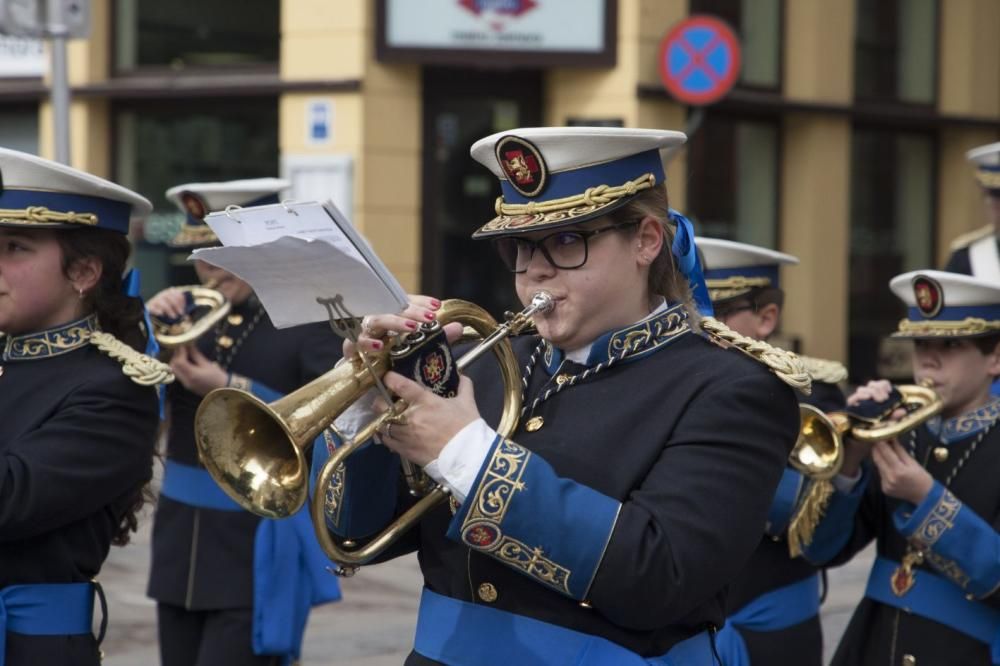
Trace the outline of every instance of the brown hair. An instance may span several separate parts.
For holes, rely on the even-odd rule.
[[[993,353],[996,349],[998,344],[1000,344],[1000,333],[975,338],[971,338],[971,342],[975,345],[984,356]]]
[[[143,325],[143,311],[141,301],[124,293],[123,275],[131,249],[128,239],[120,233],[104,229],[81,228],[60,230],[54,232],[62,253],[62,270],[67,279],[74,263],[89,257],[97,258],[102,266],[101,278],[95,287],[86,297],[86,302],[97,315],[100,328],[140,351],[144,351],[147,333]],[[122,546],[129,542],[131,533],[137,530],[139,514],[146,502],[153,502],[155,498],[148,483],[137,491],[130,506],[121,518],[117,530],[112,538],[112,544]]]
[[[669,303],[682,303],[689,316],[692,327],[697,328],[700,316],[694,304],[689,282],[679,271],[671,249],[675,235],[674,225],[669,222],[669,203],[665,183],[641,192],[622,207],[610,213],[609,217],[617,222],[627,222],[649,217],[654,218],[660,222],[664,232],[664,241],[660,252],[649,267],[648,288],[650,295],[658,295],[666,298]],[[631,233],[637,233],[637,227],[631,227]]]

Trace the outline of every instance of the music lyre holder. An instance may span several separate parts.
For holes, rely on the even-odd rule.
[[[316,297],[317,302],[325,307],[327,311],[329,324],[334,333],[353,342],[357,347],[357,352],[365,366],[374,379],[375,387],[394,415],[396,407],[393,397],[379,375],[375,373],[373,366],[364,351],[358,345],[358,337],[361,330],[361,320],[351,313],[348,309],[341,294],[337,294],[332,297]]]

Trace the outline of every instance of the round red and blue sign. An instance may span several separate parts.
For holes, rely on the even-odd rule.
[[[710,104],[724,97],[731,89],[738,79],[741,63],[741,51],[738,36],[726,23],[715,17],[704,15],[694,15],[680,22],[670,29],[660,43],[659,58],[659,71],[665,87],[674,98],[687,104],[697,106]]]

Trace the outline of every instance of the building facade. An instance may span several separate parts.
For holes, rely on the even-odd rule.
[[[72,164],[135,188],[155,202],[157,210],[138,240],[138,260],[150,289],[191,278],[184,258],[161,245],[180,218],[162,196],[167,187],[189,181],[284,175],[294,180],[292,198],[334,198],[407,289],[477,301],[498,314],[516,303],[509,282],[488,244],[470,242],[468,234],[491,215],[498,188],[494,179],[467,155],[472,141],[492,132],[525,125],[593,124],[688,129],[692,140],[668,162],[670,203],[694,219],[698,233],[767,245],[802,258],[783,278],[788,294],[783,337],[807,354],[847,361],[857,382],[890,369],[902,353],[883,338],[903,312],[886,287],[890,276],[909,269],[943,265],[952,237],[985,224],[981,200],[963,152],[1000,136],[1000,4],[993,0],[426,0],[210,0],[90,0],[91,36],[70,44]],[[698,111],[673,101],[659,80],[658,50],[661,37],[679,20],[699,12],[725,18],[742,37],[743,65],[740,81],[727,99]],[[0,49],[0,144],[53,156],[51,117],[44,80],[3,64],[6,40]],[[579,43],[548,45],[566,35],[580,35]]]

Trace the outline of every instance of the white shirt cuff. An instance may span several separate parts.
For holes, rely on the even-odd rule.
[[[497,435],[495,431],[487,425],[483,419],[479,419],[467,425],[454,436],[440,452],[439,457],[426,465],[423,470],[438,483],[450,490],[455,500],[462,504],[468,495]]]
[[[862,472],[859,470],[852,478],[841,474],[834,476],[831,481],[837,491],[846,494],[851,493],[860,481],[862,477]]]
[[[359,431],[377,417],[377,413],[373,408],[374,402],[378,394],[376,389],[372,388],[353,403],[334,422],[334,428],[347,440],[353,439]]]

